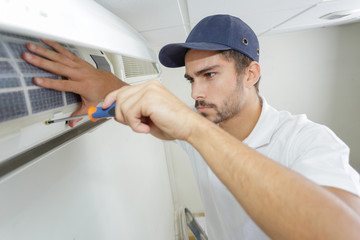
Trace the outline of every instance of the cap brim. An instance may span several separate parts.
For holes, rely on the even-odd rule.
[[[222,44],[202,42],[193,42],[189,43],[179,43],[169,44],[163,47],[160,51],[159,55],[159,59],[162,64],[167,67],[173,68],[185,66],[185,55],[188,49],[206,50],[211,51],[227,50],[231,49],[230,47]]]

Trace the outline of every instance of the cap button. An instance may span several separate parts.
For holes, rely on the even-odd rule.
[[[242,41],[244,45],[248,45],[248,40],[245,38],[243,38]]]

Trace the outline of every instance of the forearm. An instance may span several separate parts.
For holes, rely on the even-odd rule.
[[[307,180],[298,174],[276,163],[246,146],[211,122],[194,122],[194,127],[188,140],[200,153],[218,177],[232,193],[252,219],[272,238],[277,239],[321,239],[354,239],[358,237],[358,230],[360,226],[359,216],[343,202],[323,188]]]

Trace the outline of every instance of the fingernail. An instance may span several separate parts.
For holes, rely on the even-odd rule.
[[[34,44],[30,43],[28,45],[29,50],[34,51],[36,47]]]
[[[107,101],[105,99],[101,105],[103,108],[103,106],[107,106]]]
[[[30,53],[24,52],[24,57],[29,60],[33,57],[32,56]]]
[[[43,79],[41,78],[34,77],[36,78],[33,79],[36,84],[42,84],[43,83]]]

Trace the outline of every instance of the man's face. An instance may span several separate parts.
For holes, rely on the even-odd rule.
[[[239,113],[245,101],[243,81],[239,75],[237,74],[233,60],[229,60],[216,51],[189,50],[185,57],[186,72],[185,76],[190,82],[192,86],[192,97],[195,101],[195,107],[202,115],[211,121],[218,123],[230,119]]]

